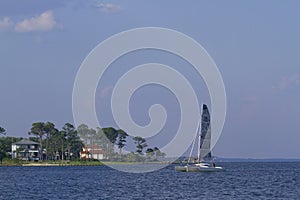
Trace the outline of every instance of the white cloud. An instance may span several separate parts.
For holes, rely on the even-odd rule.
[[[284,90],[291,87],[295,87],[300,85],[300,76],[298,74],[294,74],[292,75],[287,77],[283,77],[279,83],[275,86],[273,88],[281,90]]]
[[[114,4],[110,3],[100,3],[95,6],[98,8],[99,8],[100,12],[107,13],[114,13],[118,12],[122,10],[122,7],[119,5]]]
[[[2,19],[0,19],[0,31],[5,31],[10,29],[13,25],[13,23],[9,17],[5,17]]]
[[[52,30],[57,27],[57,23],[54,18],[53,12],[51,11],[47,11],[38,16],[30,18],[31,19],[26,19],[16,24],[14,30],[21,33],[24,32],[43,31],[48,31]]]

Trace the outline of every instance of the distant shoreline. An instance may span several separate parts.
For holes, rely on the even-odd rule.
[[[292,159],[286,158],[288,159],[282,158],[269,158],[263,159],[247,158],[218,158],[214,161],[219,162],[300,162],[300,159]]]
[[[56,162],[46,162],[38,163],[40,162],[24,163],[6,163],[0,164],[0,167],[11,166],[32,167],[43,167],[62,166],[93,166],[114,165],[132,165],[153,164],[172,164],[177,165],[181,163],[161,162],[111,162],[107,161],[103,162],[93,162],[95,161],[89,162],[80,162],[74,161],[76,162],[69,162],[71,163],[63,162],[62,163]],[[293,163],[299,163],[300,159],[229,159],[223,160],[216,160],[213,162],[220,163],[273,163],[283,163],[288,162]]]
[[[96,166],[105,165],[102,163],[94,163],[76,164],[58,163],[24,163],[26,164],[22,164],[19,166],[28,167],[41,167],[56,166]]]
[[[73,162],[31,162],[21,163],[23,162],[17,163],[4,163],[1,165],[0,166],[13,166],[32,167],[42,167],[61,166],[93,166],[112,165],[131,165],[150,164],[172,164],[169,162],[164,161],[162,162],[124,162],[106,161],[100,162],[102,161],[79,162],[75,161]]]
[[[103,163],[99,162],[78,162],[74,161],[76,162],[69,162],[71,163],[63,162],[15,162],[17,163],[11,162],[6,162],[2,163],[2,165],[0,163],[0,166],[15,166],[33,167],[39,167],[56,166],[91,166],[104,165]]]
[[[111,165],[125,165],[146,164],[183,164],[186,162],[183,162],[184,158],[179,159],[175,160],[171,158],[168,159],[163,161],[143,162],[128,162],[124,161],[122,162],[114,161],[62,161],[64,162],[58,161],[47,161],[45,160],[41,162],[31,162],[18,160],[13,160],[5,159],[0,166],[90,166]],[[268,158],[264,159],[248,158],[224,158],[216,157],[213,161],[213,162],[218,163],[232,163],[236,162],[247,163],[255,162],[259,163],[276,162],[300,162],[300,159],[284,158]]]

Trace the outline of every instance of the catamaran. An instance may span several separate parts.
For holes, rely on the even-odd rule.
[[[221,171],[225,170],[220,166],[216,166],[214,162],[213,161],[210,147],[211,141],[211,135],[210,116],[207,105],[204,104],[200,107],[202,107],[201,121],[197,130],[197,136],[194,138],[191,150],[188,161],[186,165],[178,166],[175,167],[175,170],[179,172],[212,172]],[[191,159],[193,150],[197,139],[198,139],[198,149],[197,162],[194,164],[190,164]]]

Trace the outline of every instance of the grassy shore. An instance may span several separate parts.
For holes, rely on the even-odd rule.
[[[4,159],[1,166],[91,166],[108,165],[126,165],[145,164],[166,164],[169,162],[126,162],[108,161],[87,161],[83,160],[75,161],[51,161],[33,162],[23,161],[15,159],[14,160],[6,159]]]
[[[46,161],[42,162],[30,162],[24,163],[20,166],[91,166],[102,165],[104,164],[98,161],[86,161],[88,162],[80,161],[63,162],[49,162]]]
[[[51,161],[33,162],[23,161],[15,159],[14,160],[8,159],[4,159],[1,166],[88,166],[103,165],[103,163],[99,161],[60,161]]]

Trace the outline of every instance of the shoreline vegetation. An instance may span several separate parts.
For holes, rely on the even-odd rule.
[[[112,165],[131,165],[150,164],[171,164],[170,162],[166,161],[161,161],[143,162],[131,162],[119,161],[121,162],[113,161],[87,161],[83,160],[73,161],[49,161],[37,162],[23,161],[15,159],[11,160],[12,159],[4,159],[1,166],[13,166],[32,167],[37,167],[66,166],[93,166]]]
[[[139,136],[133,137],[128,135],[125,131],[111,127],[94,129],[82,124],[76,128],[72,124],[67,123],[60,129],[56,128],[55,124],[51,122],[34,122],[28,133],[29,139],[7,136],[7,131],[0,126],[0,165],[5,166],[58,166],[81,165],[103,165],[103,163],[115,163],[122,164],[126,163],[130,164],[135,163],[164,163],[166,154],[160,151],[159,147],[150,147],[147,143],[146,139]],[[127,146],[128,140],[136,146],[135,150],[130,150],[126,149],[127,154],[122,150]]]
[[[20,167],[47,167],[58,166],[62,167],[71,166],[94,166],[115,165],[137,165],[158,164],[181,164],[183,163],[177,162],[164,161],[142,162],[122,162],[110,161],[85,161],[55,162],[57,161],[51,162],[53,161],[33,162],[20,161],[10,160],[3,160],[2,164],[0,164],[0,167],[15,167],[13,166]],[[246,159],[238,159],[238,161],[234,159],[233,160],[229,159],[230,160],[225,160],[217,162],[218,163],[300,163],[300,159]]]

